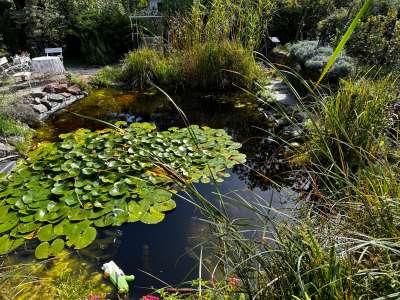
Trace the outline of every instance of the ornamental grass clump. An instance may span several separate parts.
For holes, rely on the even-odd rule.
[[[251,89],[254,81],[262,75],[261,67],[256,62],[252,52],[246,49],[237,42],[226,41],[219,43],[214,43],[210,42],[202,44],[197,44],[187,51],[180,54],[182,58],[178,62],[179,73],[184,84],[191,87],[200,89],[202,88],[223,90],[229,88],[239,87],[249,89]]]
[[[162,85],[170,85],[174,80],[176,71],[170,63],[168,58],[161,53],[149,48],[140,48],[142,49],[135,50],[129,53],[125,58],[122,65],[121,73],[119,76],[120,80],[133,88],[135,87],[142,88],[148,87],[150,81]]]
[[[396,100],[396,80],[390,76],[383,79],[375,80],[364,78],[353,80],[341,81],[339,88],[336,93],[318,100],[319,109],[317,119],[310,127],[311,133],[311,140],[307,143],[306,150],[313,164],[326,166],[332,171],[340,172],[344,174],[354,173],[362,167],[369,165],[377,159],[384,156],[387,148],[390,125],[389,109],[391,104]]]

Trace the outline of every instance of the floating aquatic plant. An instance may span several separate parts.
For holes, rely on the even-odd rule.
[[[219,182],[230,175],[224,170],[245,161],[245,156],[238,151],[241,145],[232,141],[224,130],[193,126],[189,129],[172,128],[163,132],[157,132],[154,125],[147,123],[135,123],[127,127],[125,122],[118,122],[115,128],[93,132],[84,128],[72,133],[60,135],[61,141],[56,143],[44,143],[30,153],[28,159],[19,161],[16,171],[3,179],[0,191],[0,255],[14,250],[23,244],[25,240],[37,238],[41,242],[34,253],[38,259],[55,256],[63,250],[65,246],[81,249],[91,244],[96,238],[98,228],[110,226],[119,226],[127,222],[135,222],[140,221],[147,224],[157,224],[163,220],[166,212],[173,210],[177,206],[172,197],[178,187],[193,182],[209,183],[211,176]],[[175,176],[180,178],[177,186]]]

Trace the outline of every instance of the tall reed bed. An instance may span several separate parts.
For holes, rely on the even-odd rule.
[[[173,18],[169,21],[170,33],[170,40],[171,44],[174,49],[188,49],[200,43],[209,42],[217,43],[228,40],[234,40],[240,43],[246,48],[250,50],[255,50],[262,42],[273,12],[276,7],[276,1],[272,0],[258,0],[254,1],[232,0],[216,0],[210,1],[194,0],[189,13]]]
[[[116,81],[120,81],[132,88],[137,88],[144,89],[149,87],[151,82],[153,82],[167,89],[183,89],[188,88],[197,89],[220,90],[234,89],[239,87],[244,88],[251,89],[254,82],[263,75],[261,66],[257,64],[252,52],[242,47],[239,43],[227,41],[224,41],[218,44],[214,43],[198,44],[187,50],[176,50],[167,55],[148,48],[144,48],[132,51],[128,54],[124,60],[120,70],[108,67],[102,70],[93,78],[92,82],[99,86],[109,86]]]

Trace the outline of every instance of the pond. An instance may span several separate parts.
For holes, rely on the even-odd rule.
[[[147,225],[138,222],[104,230],[94,244],[73,256],[90,265],[92,270],[100,271],[101,264],[113,259],[126,274],[133,274],[137,277],[132,286],[133,290],[131,297],[137,297],[146,293],[150,287],[162,287],[166,284],[175,285],[197,278],[198,270],[198,261],[196,257],[200,251],[197,245],[207,239],[208,226],[197,218],[201,216],[192,205],[176,195],[177,208],[166,217],[164,221],[156,225]],[[269,134],[268,124],[265,117],[260,113],[255,102],[250,96],[239,94],[221,96],[215,95],[183,94],[172,97],[185,114],[191,124],[224,129],[234,140],[243,144],[240,151],[248,156],[246,165],[238,165],[228,172],[232,175],[218,186],[222,194],[236,192],[250,201],[258,197],[276,209],[292,209],[295,205],[290,181],[287,177],[283,163],[284,150]],[[110,89],[93,91],[91,95],[54,115],[38,130],[35,142],[56,141],[59,135],[83,128],[94,130],[106,128],[107,124],[78,116],[70,112],[109,122],[124,121],[129,123],[138,122],[147,122],[154,123],[160,131],[173,127],[184,127],[184,122],[174,106],[165,96],[154,93],[143,94],[132,92],[126,92]],[[208,199],[214,200],[216,188],[213,184],[196,184],[197,189]],[[233,217],[250,217],[244,212],[228,202],[229,212]],[[282,185],[279,189],[272,187],[271,180]]]

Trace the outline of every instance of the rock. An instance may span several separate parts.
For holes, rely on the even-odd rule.
[[[48,93],[55,93],[55,85],[56,84],[52,83],[47,85],[43,88],[43,92]]]
[[[2,155],[5,153],[11,153],[15,152],[15,147],[12,146],[8,144],[1,142],[0,143],[0,156],[3,157],[8,155]]]
[[[69,100],[67,101],[74,102],[78,99],[78,96],[71,96],[67,99]]]
[[[43,92],[37,91],[39,92],[35,92],[31,93],[31,96],[35,98],[39,98],[41,99],[45,97],[47,95],[45,94],[47,93]]]
[[[9,174],[15,168],[16,164],[16,160],[15,159],[12,159],[8,160],[0,162],[0,173],[4,173]]]
[[[21,102],[24,104],[28,104],[32,103],[34,99],[33,98],[28,96],[24,96],[23,98],[22,96]]]
[[[12,145],[14,145],[19,144],[24,142],[24,138],[20,136],[12,136],[7,138],[7,142]]]
[[[48,100],[54,102],[63,102],[65,99],[65,97],[59,94],[56,94],[52,93],[54,94],[49,94],[48,96]]]
[[[285,106],[294,106],[296,105],[296,101],[294,97],[290,94],[282,93],[277,93],[279,94],[274,94],[274,99],[275,97],[276,101]]]
[[[41,99],[39,98],[34,98],[32,102],[35,104],[41,104]]]
[[[69,87],[68,86],[67,92],[73,95],[80,95],[82,92],[81,88],[79,87],[81,86],[74,84],[76,85],[73,85]]]
[[[61,93],[59,94],[65,97],[66,98],[70,98],[68,97],[72,96],[72,94],[67,92],[63,92],[65,93]]]
[[[39,105],[34,105],[32,106],[35,111],[41,114],[47,112],[48,110],[46,106],[42,104],[37,104]]]
[[[16,102],[14,105],[7,107],[5,113],[15,119],[27,124],[31,127],[36,128],[40,126],[39,113],[35,111],[31,105]]]
[[[52,106],[50,102],[46,100],[42,100],[41,103],[42,104],[47,107],[48,110],[51,110],[52,108]]]
[[[55,92],[57,93],[61,93],[68,92],[68,85],[63,83],[64,84],[57,84],[55,87]]]
[[[68,88],[68,85],[65,83],[50,83],[52,84],[48,84],[43,90],[43,92],[50,93],[60,93],[67,92]]]

